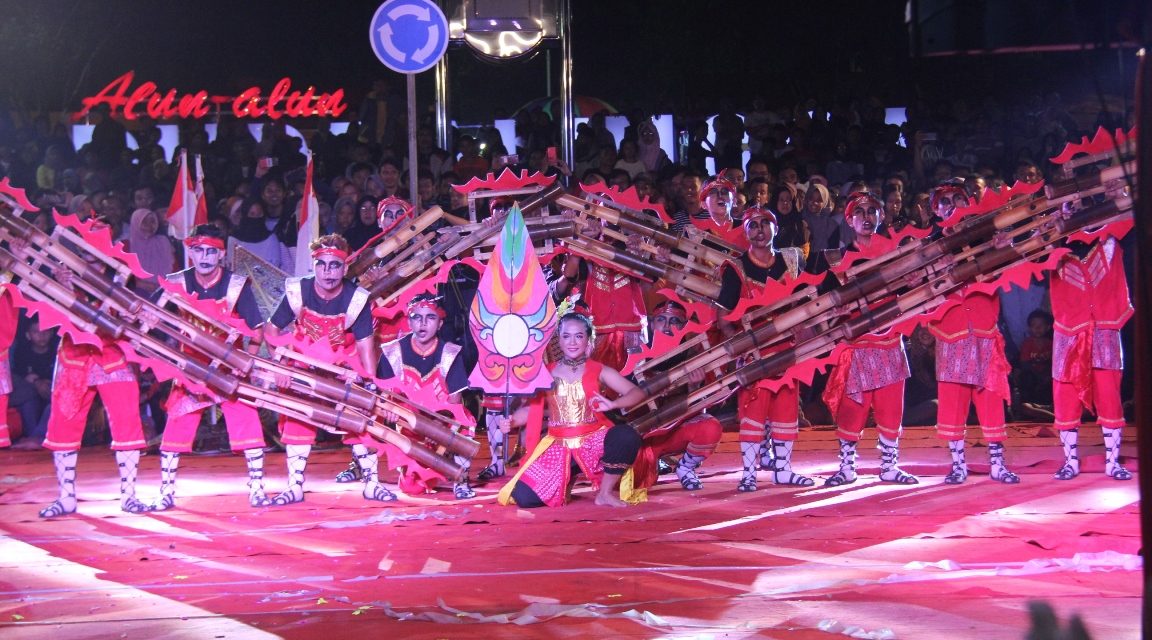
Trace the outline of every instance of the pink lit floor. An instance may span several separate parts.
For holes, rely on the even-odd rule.
[[[1083,428],[1081,448],[1085,472],[1072,482],[1051,479],[1061,457],[1058,442],[1043,426],[1013,424],[1007,460],[1024,482],[1011,487],[989,481],[984,447],[968,448],[975,474],[962,487],[941,484],[949,456],[927,428],[909,428],[904,440],[904,469],[922,476],[919,486],[899,486],[876,483],[877,454],[868,440],[861,447],[861,479],[850,487],[797,489],[772,486],[763,472],[760,492],[736,494],[740,456],[732,433],[705,467],[705,490],[686,494],[672,475],[663,477],[646,504],[625,509],[595,507],[584,483],[566,508],[527,511],[495,505],[496,484],[481,487],[477,499],[455,502],[448,491],[383,505],[363,502],[357,488],[331,480],[348,460],[346,451],[317,451],[309,468],[306,503],[256,511],[246,506],[243,459],[232,455],[183,457],[176,511],[134,516],[118,511],[116,473],[109,451],[86,448],[79,459],[79,513],[46,523],[35,513],[54,498],[55,484],[49,453],[0,450],[0,638],[345,638],[357,636],[413,638],[1023,638],[1028,627],[1027,602],[1037,599],[1050,603],[1062,619],[1079,613],[1096,640],[1138,638],[1141,590],[1138,484],[1105,478],[1099,429]],[[831,429],[806,430],[794,456],[797,470],[827,478],[834,470],[836,445]],[[141,465],[141,496],[150,499],[159,483],[158,456],[146,456]],[[283,454],[268,454],[269,487],[274,493],[284,484]],[[1128,467],[1135,471],[1133,439],[1124,443]]]

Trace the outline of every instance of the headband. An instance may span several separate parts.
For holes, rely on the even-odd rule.
[[[670,313],[682,316],[686,318],[687,314],[686,309],[681,305],[670,300],[666,300],[656,305],[653,311],[653,315],[659,315],[663,313]]]
[[[349,253],[337,247],[321,246],[311,252],[311,257],[315,260],[321,259],[322,257],[329,256],[336,258],[342,261],[346,261]]]
[[[850,218],[858,208],[874,208],[879,211],[883,211],[883,204],[871,194],[864,192],[858,192],[850,197],[846,205],[844,214],[846,218]]]
[[[731,181],[721,176],[707,182],[701,189],[699,195],[700,202],[703,203],[707,197],[715,192],[722,190],[726,190],[735,195],[737,191],[735,184]]]
[[[400,208],[401,211],[397,218],[398,219],[411,213],[413,209],[413,205],[406,201],[395,196],[390,196],[379,201],[377,205],[377,218],[379,226],[383,227],[383,218],[385,210],[389,208]]]
[[[223,239],[211,236],[202,235],[198,236],[189,236],[182,242],[186,247],[190,248],[198,246],[206,246],[211,248],[215,248],[221,251],[225,249],[225,245]]]
[[[435,297],[418,299],[414,299],[408,303],[407,312],[409,316],[422,310],[430,310],[436,313],[442,319],[446,319],[446,311],[440,306],[439,302],[441,298],[437,296]]]
[[[743,213],[744,220],[743,224],[745,232],[747,232],[751,223],[755,221],[761,221],[766,220],[770,222],[774,228],[778,228],[778,222],[776,216],[769,210],[758,207],[748,207]]]

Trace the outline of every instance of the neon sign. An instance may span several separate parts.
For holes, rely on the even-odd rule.
[[[155,83],[148,80],[131,90],[135,71],[128,71],[107,85],[98,94],[82,99],[83,107],[74,117],[74,121],[82,119],[93,109],[101,105],[107,105],[112,115],[120,114],[126,120],[136,120],[144,115],[157,120],[177,118],[204,118],[214,109],[230,103],[232,114],[239,118],[268,118],[320,116],[325,117],[339,117],[346,109],[343,89],[317,94],[311,85],[304,91],[292,90],[290,78],[284,77],[275,84],[265,99],[259,87],[254,86],[242,91],[236,98],[225,96],[211,96],[204,90],[180,95],[173,88],[162,94]]]

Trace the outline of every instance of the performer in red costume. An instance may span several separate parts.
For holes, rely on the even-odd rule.
[[[1054,478],[1067,481],[1079,475],[1078,434],[1083,408],[1094,411],[1103,433],[1106,455],[1105,475],[1117,480],[1130,480],[1133,474],[1120,464],[1121,432],[1125,424],[1120,395],[1123,361],[1120,330],[1134,312],[1130,301],[1120,246],[1114,237],[1107,236],[1089,246],[1081,242],[1072,242],[1073,254],[1064,258],[1053,273],[1050,285],[1052,312],[1055,319],[1053,342],[1053,390],[1056,426],[1064,449],[1065,463]]]
[[[365,251],[372,251],[379,242],[395,232],[397,226],[412,217],[412,205],[406,201],[395,196],[389,196],[381,200],[377,205],[378,226],[383,230],[367,242],[350,260],[355,263],[356,255]],[[383,344],[401,337],[406,321],[395,307],[399,304],[395,298],[385,303],[377,299],[372,308],[373,324],[376,344]],[[352,483],[363,479],[359,463],[354,455],[348,467],[334,476],[337,483]]]
[[[947,484],[961,484],[969,477],[965,454],[965,432],[970,408],[974,403],[984,439],[988,442],[991,479],[1007,484],[1019,484],[1020,478],[1006,468],[1004,460],[1006,433],[1004,403],[1010,399],[1008,380],[1009,365],[1004,352],[1004,340],[998,328],[1000,305],[997,295],[978,292],[960,292],[954,305],[939,319],[928,324],[927,328],[936,338],[936,374],[938,385],[937,436],[948,443],[953,465],[943,481]],[[934,189],[931,195],[932,208],[942,220],[949,220],[957,208],[969,206],[966,188],[960,183],[945,183]]]
[[[468,387],[468,372],[465,368],[460,346],[440,339],[439,332],[447,315],[438,297],[431,294],[418,294],[409,302],[407,315],[410,333],[401,338],[384,344],[376,370],[377,377],[382,380],[398,377],[407,396],[418,401],[422,393],[432,394],[438,401],[459,404],[461,392]],[[399,487],[408,494],[415,494],[431,491],[442,477],[434,471],[424,468],[395,447],[384,445],[389,467],[400,469]],[[476,496],[466,476],[452,488],[456,499],[468,499]],[[467,464],[468,458],[456,455],[457,464]],[[462,435],[472,437],[473,425],[468,425],[468,431]]]
[[[43,446],[52,451],[59,488],[59,498],[38,513],[43,518],[52,518],[76,512],[77,506],[75,483],[77,461],[89,410],[98,393],[106,411],[120,477],[121,510],[131,513],[144,513],[150,508],[135,497],[135,485],[141,449],[146,447],[141,424],[139,401],[139,387],[136,376],[121,350],[111,342],[104,342],[99,346],[75,343],[66,333],[59,348],[51,396],[51,407]],[[56,272],[59,283],[70,287],[74,275],[67,268]]]
[[[347,241],[336,233],[318,238],[310,246],[314,268],[314,276],[290,278],[285,281],[285,294],[265,327],[267,337],[275,337],[293,323],[295,337],[314,342],[324,340],[335,350],[354,348],[365,370],[371,372],[375,364],[375,348],[368,292],[345,277],[349,248]],[[273,505],[284,505],[304,501],[304,474],[316,433],[313,427],[295,420],[281,417],[282,439],[286,449],[289,478],[287,490],[273,499]],[[376,444],[368,435],[356,438],[348,437],[345,441],[353,444],[353,452],[361,468],[365,485],[362,493],[365,499],[377,501],[396,501],[396,496],[381,485],[378,478]]]
[[[13,390],[10,363],[9,350],[15,337],[18,323],[18,313],[12,298],[6,288],[0,288],[0,447],[11,447],[11,435],[7,419],[9,396]]]
[[[856,482],[857,445],[868,419],[869,409],[873,411],[878,433],[878,448],[881,452],[880,481],[904,484],[918,484],[918,478],[898,468],[899,438],[902,432],[905,381],[911,374],[901,335],[895,332],[890,331],[879,334],[867,334],[849,342],[832,371],[822,397],[833,415],[840,443],[840,469],[825,481],[825,486],[839,486]],[[873,235],[882,218],[883,204],[869,193],[856,193],[847,201],[845,215],[857,237],[847,251],[855,251],[867,258],[874,242]]]
[[[218,404],[224,416],[232,451],[244,453],[248,470],[249,504],[253,507],[269,506],[271,501],[264,492],[264,436],[258,413],[254,408],[234,400],[226,400],[212,394],[196,394],[175,383],[167,403],[168,419],[161,444],[161,478],[160,497],[151,505],[154,511],[163,511],[175,507],[176,480],[180,454],[190,452],[204,409]],[[257,329],[264,323],[254,294],[247,278],[224,269],[225,246],[221,231],[213,224],[198,225],[183,242],[193,266],[165,277],[201,299],[223,300],[226,312],[245,321],[250,328]],[[185,313],[186,319],[205,331],[220,333],[208,323],[201,322],[195,314]],[[250,348],[254,351],[258,344],[254,343]],[[156,298],[163,292],[158,290]]]
[[[641,319],[645,313],[644,292],[640,282],[628,275],[597,262],[584,260],[574,254],[569,255],[554,286],[556,295],[561,298],[567,296],[580,277],[581,267],[585,267],[587,274],[582,295],[589,308],[589,316],[594,320],[597,339],[592,359],[618,370],[626,364],[629,353],[637,353],[641,345]],[[581,228],[581,234],[599,239],[602,231],[600,221],[592,220]],[[627,246],[632,253],[639,254],[638,244],[642,239],[638,234],[628,235]]]
[[[711,234],[744,251],[749,247],[747,238],[739,223],[734,218],[733,212],[736,206],[737,187],[726,178],[719,177],[705,183],[700,190],[699,197],[706,215],[702,216],[698,214],[691,217],[692,228],[699,232]]]
[[[603,412],[636,405],[646,399],[646,393],[615,370],[590,359],[593,330],[591,320],[578,312],[562,315],[557,327],[563,358],[550,366],[554,381],[553,388],[500,422],[504,431],[513,426],[527,425],[527,447],[532,452],[512,479],[499,493],[500,504],[514,503],[523,508],[546,506],[562,506],[567,500],[573,472],[573,463],[590,479],[597,491],[596,505],[623,506],[629,504],[614,493],[620,484],[621,493],[630,494],[632,489],[624,479],[639,450],[641,439],[634,429],[625,424],[612,424]],[[540,428],[544,410],[543,403],[547,403],[548,434],[540,439]],[[608,399],[602,392],[606,388],[616,396]]]
[[[740,419],[739,440],[742,454],[743,474],[736,490],[749,493],[757,489],[756,474],[758,464],[772,471],[774,483],[797,486],[813,486],[814,480],[791,471],[791,454],[799,432],[799,399],[797,385],[793,380],[775,390],[766,379],[749,388],[741,389],[738,395],[738,412]],[[775,214],[765,209],[753,207],[745,210],[743,227],[749,247],[739,258],[739,270],[733,265],[724,266],[719,304],[728,309],[735,308],[740,298],[752,298],[761,293],[766,282],[795,278],[804,264],[803,252],[795,247],[776,249],[773,242],[777,228]],[[720,321],[723,334],[729,335],[736,330],[731,322]],[[770,455],[761,455],[762,449]]]
[[[705,413],[681,423],[677,423],[649,432],[643,436],[643,442],[633,466],[636,489],[648,489],[658,481],[659,462],[662,457],[682,454],[675,468],[675,472],[683,488],[689,491],[701,490],[704,486],[697,473],[699,466],[714,452],[722,434],[722,425],[716,418]],[[678,302],[667,300],[656,306],[648,324],[653,332],[671,335],[687,323],[686,309]],[[704,379],[703,371],[693,370],[688,372],[689,385],[698,386]]]

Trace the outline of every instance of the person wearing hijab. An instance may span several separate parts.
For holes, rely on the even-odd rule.
[[[157,278],[173,271],[175,264],[175,253],[171,243],[166,236],[158,235],[159,219],[156,213],[149,209],[140,208],[131,215],[128,242],[128,250],[136,254],[142,267],[154,276],[145,281],[138,281],[137,286],[143,292],[152,292],[157,287]]]
[[[649,119],[638,126],[638,145],[639,157],[645,167],[645,171],[652,176],[656,176],[669,165],[671,161],[661,147],[659,133],[655,125]]]
[[[259,200],[249,199],[242,206],[243,215],[228,240],[227,255],[234,259],[236,247],[241,247],[277,268],[290,273],[294,268],[288,248],[266,224],[264,207]]]
[[[375,197],[367,195],[362,197],[357,201],[356,210],[356,215],[351,226],[347,229],[341,232],[353,252],[362,248],[381,231],[377,216],[378,201]]]

